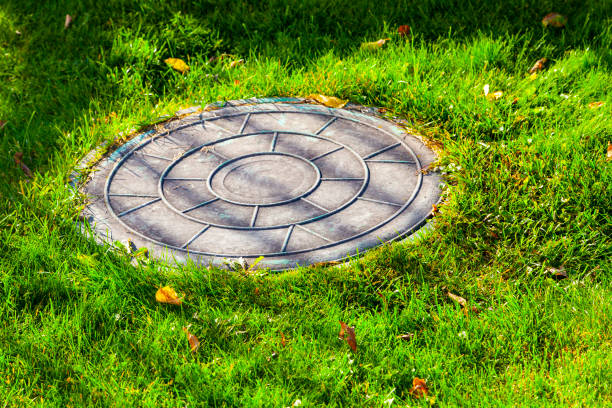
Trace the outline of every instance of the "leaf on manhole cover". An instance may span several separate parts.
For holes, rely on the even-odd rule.
[[[173,288],[169,286],[164,286],[166,287],[159,288],[156,293],[155,297],[157,302],[162,303],[177,305],[182,305],[182,298],[179,298],[176,292]]]
[[[548,60],[547,58],[542,58],[538,60],[537,60],[534,65],[530,68],[528,72],[531,74],[533,74],[544,69],[546,64]]]
[[[345,322],[339,321],[341,328],[338,336],[340,340],[345,340],[354,353],[357,351],[357,347],[355,330],[355,326],[351,327],[346,324]]]
[[[361,44],[360,48],[364,50],[375,51],[381,49],[390,39],[388,38],[384,38],[386,39],[381,39],[377,41],[371,42],[365,42]]]
[[[567,23],[567,17],[555,12],[547,14],[542,20],[542,24],[546,27],[549,26],[553,27],[560,28],[564,27]]]
[[[187,336],[191,352],[195,352],[199,349],[200,343],[199,339],[189,331],[188,327],[182,327],[183,330]]]
[[[336,108],[341,108],[346,105],[347,101],[338,98],[333,96],[328,96],[320,94],[312,94],[307,96],[308,99],[312,99],[327,107]]]
[[[190,69],[188,65],[181,59],[177,58],[168,58],[164,60],[164,62],[173,69],[181,73],[185,73],[186,72]]]
[[[409,392],[413,397],[420,398],[427,395],[429,391],[425,380],[417,377],[416,376],[413,380],[413,385]]]

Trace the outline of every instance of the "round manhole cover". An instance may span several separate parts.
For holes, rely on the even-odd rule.
[[[421,171],[435,159],[434,153],[395,124],[377,117],[367,108],[334,109],[304,103],[300,100],[267,103],[257,100],[228,103],[220,109],[189,114],[133,139],[96,164],[82,190],[90,197],[85,213],[99,238],[115,241],[130,239],[139,247],[143,245],[159,256],[167,255],[181,263],[190,258],[197,263],[221,265],[229,259],[242,257],[248,262],[263,255],[260,266],[276,270],[341,259],[411,233],[422,224],[439,198],[439,174]]]

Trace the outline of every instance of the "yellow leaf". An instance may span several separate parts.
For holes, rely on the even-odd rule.
[[[389,37],[384,39],[381,39],[377,41],[371,42],[366,42],[361,44],[361,49],[373,51],[380,49],[384,46],[386,42],[390,41]]]
[[[181,73],[185,73],[186,72],[190,69],[188,65],[181,59],[177,58],[169,58],[163,61],[175,70]]]
[[[319,94],[312,94],[307,96],[307,98],[312,99],[316,101],[325,106],[333,108],[341,108],[346,105],[347,101],[332,96],[328,96]]]
[[[588,104],[588,107],[591,109],[596,109],[602,107],[604,104],[604,102],[600,101],[596,102],[592,102]]]
[[[157,302],[170,304],[177,305],[181,305],[182,301],[182,298],[178,298],[178,296],[175,290],[169,286],[166,286],[159,289],[156,293],[155,297]]]
[[[529,79],[530,81],[534,81],[537,77],[537,73],[536,72],[532,72],[534,73],[530,74]]]
[[[503,96],[503,92],[501,91],[497,91],[492,93],[487,96],[489,100],[498,100]]]

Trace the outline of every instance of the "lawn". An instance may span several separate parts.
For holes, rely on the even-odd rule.
[[[0,406],[146,406],[157,407],[232,406],[441,406],[612,406],[612,162],[606,155],[612,132],[612,2],[599,0],[371,1],[273,0],[266,2],[196,0],[190,1],[3,1],[0,5],[0,381]],[[74,228],[83,201],[66,183],[79,159],[101,143],[128,136],[181,108],[218,101],[273,96],[305,96],[313,93],[336,96],[355,103],[383,108],[388,115],[400,117],[439,150],[437,169],[445,174],[444,199],[435,215],[435,228],[417,240],[383,246],[341,267],[318,265],[281,273],[232,271],[191,267],[174,268],[155,260],[135,263],[117,246],[100,246]],[[167,284],[185,297],[181,306],[158,303],[154,293]],[[341,320],[355,327],[357,351],[338,338]],[[553,11],[569,18],[564,28],[543,26],[542,18]],[[183,75],[163,62],[170,57],[183,59],[191,69]],[[200,340],[199,350],[192,353],[183,326]],[[410,392],[415,378],[426,380],[428,393]],[[380,50],[363,49],[359,44],[390,38]],[[542,57],[549,61],[532,75],[529,70]],[[400,24],[412,27],[408,37],[397,34]],[[66,13],[74,18],[65,29]]]

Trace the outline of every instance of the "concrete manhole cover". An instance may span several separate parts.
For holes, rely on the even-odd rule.
[[[85,213],[98,238],[113,241],[131,239],[138,247],[145,246],[158,256],[167,256],[181,262],[189,258],[200,264],[221,264],[229,259],[242,257],[249,262],[260,256],[265,256],[260,266],[277,270],[314,263],[341,259],[411,233],[422,224],[439,198],[440,175],[421,171],[436,158],[419,140],[392,123],[375,116],[365,108],[332,109],[292,99],[267,103],[260,100],[228,103],[217,110],[192,113],[133,139],[96,164],[81,190],[90,198]]]

